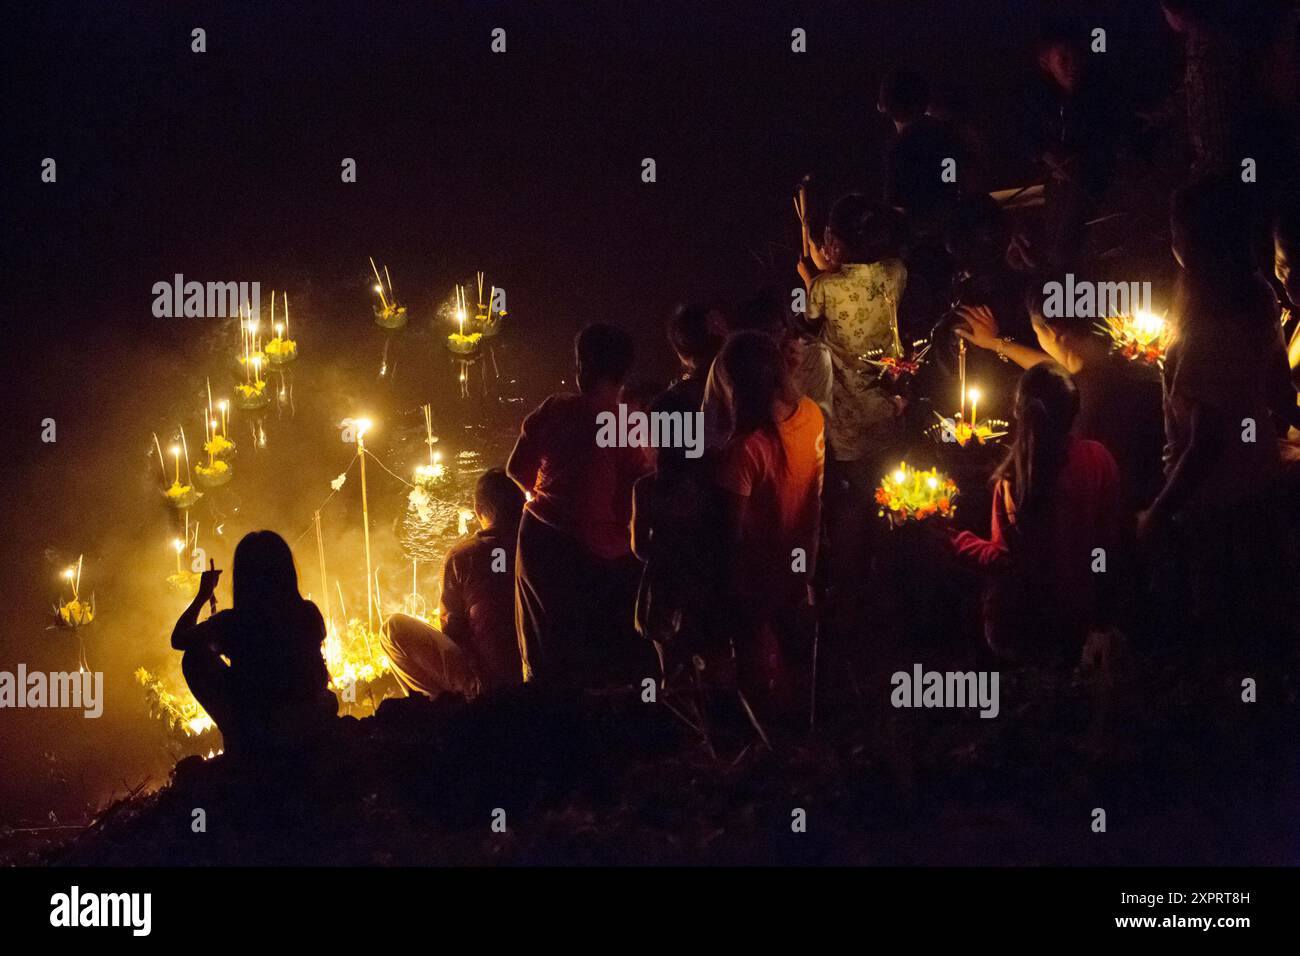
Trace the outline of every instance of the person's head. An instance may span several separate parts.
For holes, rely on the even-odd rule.
[[[747,434],[760,429],[775,430],[777,409],[780,404],[790,405],[798,400],[779,343],[772,336],[754,332],[739,332],[728,338],[717,360],[718,380],[724,400],[731,413],[734,434]]]
[[[1079,395],[1073,379],[1063,367],[1053,362],[1044,362],[1030,367],[1022,375],[1017,388],[1014,406],[1014,433],[1008,455],[996,476],[1010,481],[1013,499],[1019,516],[1033,518],[1044,508],[1066,458],[1068,438],[1079,409]]]
[[[678,309],[670,319],[668,330],[669,343],[678,357],[683,372],[689,376],[706,369],[716,355],[721,345],[721,338],[714,333],[710,307],[700,305],[690,305]]]
[[[879,90],[877,106],[879,112],[888,116],[899,129],[921,118],[926,112],[930,96],[928,84],[920,75],[903,68],[890,70],[883,78]]]
[[[1274,270],[1276,277],[1292,307],[1300,309],[1300,202],[1295,202],[1275,220],[1273,231],[1274,257]]]
[[[738,305],[731,316],[730,332],[754,331],[773,337],[779,337],[786,325],[789,312],[786,298],[778,291],[771,287],[765,287]]]
[[[633,363],[634,347],[630,335],[620,328],[606,323],[594,323],[586,326],[576,335],[575,342],[576,375],[579,391],[588,393],[603,387],[621,388]]]
[[[1046,316],[1044,306],[1045,296],[1043,282],[1031,282],[1025,289],[1025,306],[1040,348],[1057,363],[1069,370],[1077,371],[1097,350],[1091,346],[1104,345],[1095,332],[1093,320],[1069,316]]]
[[[853,193],[841,197],[832,208],[826,231],[826,244],[829,254],[838,264],[871,263],[897,255],[901,237],[901,223],[897,212],[884,204],[873,201],[860,194]]]
[[[295,565],[289,545],[280,535],[268,530],[247,533],[240,541],[234,553],[232,589],[233,605],[236,610],[261,614],[274,613],[284,609],[300,599]]]
[[[1084,56],[1076,39],[1062,30],[1055,30],[1048,33],[1039,41],[1037,49],[1037,59],[1039,66],[1057,87],[1066,93],[1074,93],[1079,85],[1084,67]]]
[[[484,472],[476,482],[474,493],[474,512],[482,529],[498,527],[507,528],[518,526],[525,500],[523,492],[502,468],[493,468]]]

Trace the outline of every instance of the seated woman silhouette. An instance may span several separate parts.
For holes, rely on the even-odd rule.
[[[317,606],[299,596],[294,560],[287,542],[273,531],[257,531],[244,536],[234,552],[233,606],[197,623],[202,606],[213,601],[220,570],[204,571],[197,595],[178,620],[172,635],[172,648],[183,651],[182,670],[191,692],[220,728],[227,753],[298,749],[337,712],[337,700],[327,687],[329,680],[321,649],[326,627]]]

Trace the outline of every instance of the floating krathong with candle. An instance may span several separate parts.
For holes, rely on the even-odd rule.
[[[236,386],[236,404],[243,410],[254,410],[262,408],[269,404],[270,398],[266,380],[261,377],[261,362],[254,359],[252,375],[248,380]]]
[[[370,262],[376,278],[374,290],[379,296],[380,301],[373,306],[376,324],[388,329],[399,329],[407,324],[407,311],[406,306],[399,304],[393,295],[391,280],[387,266],[385,266],[384,275],[387,279],[387,292],[385,285],[385,279],[381,276],[372,256]]]
[[[164,488],[163,495],[168,504],[177,509],[184,509],[193,505],[202,495],[193,485],[190,479],[187,446],[184,441],[184,433],[182,429],[181,434],[182,442],[171,446],[170,450],[174,460],[175,468],[174,479],[167,485],[168,476],[160,445],[155,433],[154,440],[163,474]],[[181,464],[181,457],[183,449],[185,453],[185,475],[182,481]]]
[[[453,476],[440,451],[434,449],[439,439],[433,434],[432,423],[432,411],[430,403],[422,406],[426,430],[425,443],[428,449],[428,462],[416,466],[414,470],[413,483],[418,489],[428,492],[440,487],[450,484]]]
[[[271,310],[271,327],[275,336],[265,344],[264,349],[268,363],[276,367],[292,363],[298,356],[297,342],[289,336],[289,309],[286,291],[283,297],[284,301],[283,322],[276,322],[275,317],[275,295],[272,291]]]
[[[898,527],[909,521],[920,522],[932,517],[950,518],[955,514],[958,489],[954,481],[934,468],[927,470],[914,469],[901,461],[899,467],[883,477],[881,485],[875,490],[875,501],[880,507],[879,514],[887,519],[892,527]]]
[[[83,566],[83,556],[79,556],[75,565],[70,566],[62,572],[62,578],[68,582],[71,590],[71,598],[64,602],[61,595],[59,602],[53,606],[53,625],[61,629],[76,630],[92,623],[95,617],[95,601],[93,593],[89,600],[82,600],[79,590]]]
[[[196,593],[200,579],[200,575],[184,567],[182,557],[187,543],[178,537],[171,544],[176,556],[175,571],[169,574],[165,580],[170,589],[185,596],[191,597]]]
[[[455,292],[454,318],[457,323],[457,331],[450,333],[447,338],[447,348],[458,356],[469,356],[477,353],[482,344],[483,338],[483,332],[471,329],[467,334],[466,325],[468,314],[465,291],[463,286],[456,286]]]
[[[194,467],[197,483],[206,488],[214,488],[219,487],[229,482],[233,476],[233,466],[225,460],[211,456],[208,464],[200,463]]]
[[[484,273],[480,271],[476,274],[477,284],[477,308],[474,320],[474,330],[480,332],[485,337],[493,337],[499,333],[507,313],[505,309],[496,307],[498,298],[504,303],[505,289],[490,284],[486,302],[484,300]]]
[[[1170,340],[1171,330],[1165,318],[1143,309],[1133,313],[1107,317],[1096,327],[1111,339],[1113,350],[1128,359],[1157,367],[1162,367]]]

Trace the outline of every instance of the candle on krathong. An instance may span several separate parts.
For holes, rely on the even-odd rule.
[[[177,485],[181,485],[180,478],[180,458],[181,450],[179,445],[175,444],[171,447],[170,451],[174,458],[175,462],[175,481]]]
[[[464,336],[464,324],[466,316],[466,304],[465,291],[463,286],[457,286],[457,302],[456,313],[458,324],[458,334]]]
[[[966,393],[966,344],[964,339],[959,338],[958,343],[959,398],[959,408],[958,417],[959,421],[964,421],[964,416]]]
[[[978,421],[977,416],[977,404],[980,394],[979,389],[971,387],[968,392],[971,405],[971,412],[970,427],[974,430]]]
[[[283,294],[284,302],[284,335],[288,335],[290,319],[289,312],[289,305],[286,290]]]
[[[380,296],[381,302],[386,310],[390,308],[390,304],[384,292],[383,282],[381,278],[373,257],[369,257],[376,280],[375,290]]]
[[[192,479],[190,461],[188,457],[188,448],[187,439],[183,427],[180,430],[181,445],[185,461],[186,469],[186,482],[189,483]]]
[[[223,438],[227,437],[228,410],[229,404],[228,400],[223,399],[218,404],[221,414],[221,434]]]

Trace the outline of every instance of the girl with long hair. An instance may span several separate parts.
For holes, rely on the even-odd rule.
[[[717,361],[719,384],[732,417],[731,436],[719,460],[717,481],[723,493],[728,545],[726,587],[741,685],[759,706],[780,709],[787,705],[792,688],[785,661],[793,657],[797,667],[812,648],[805,639],[812,578],[816,566],[825,450],[822,415],[816,404],[794,388],[779,345],[768,335],[745,331],[729,337]]]
[[[182,670],[192,692],[221,730],[226,752],[292,750],[337,711],[337,701],[327,687],[329,679],[321,649],[326,627],[317,606],[300,596],[292,553],[283,538],[270,530],[247,534],[235,548],[233,576],[233,606],[197,623],[201,607],[213,600],[220,570],[203,571],[197,595],[178,620],[172,634],[172,648],[183,651]]]
[[[1122,509],[1117,466],[1103,445],[1071,434],[1079,406],[1078,392],[1068,372],[1054,362],[1042,362],[1024,371],[1015,398],[1015,433],[1006,458],[994,477],[991,539],[984,539],[966,530],[955,534],[953,541],[959,560],[986,573],[983,613],[984,639],[998,656],[1018,661],[1064,661],[1076,657],[1088,632],[1109,626],[1110,613],[1106,571],[1108,562],[1116,562]]]

